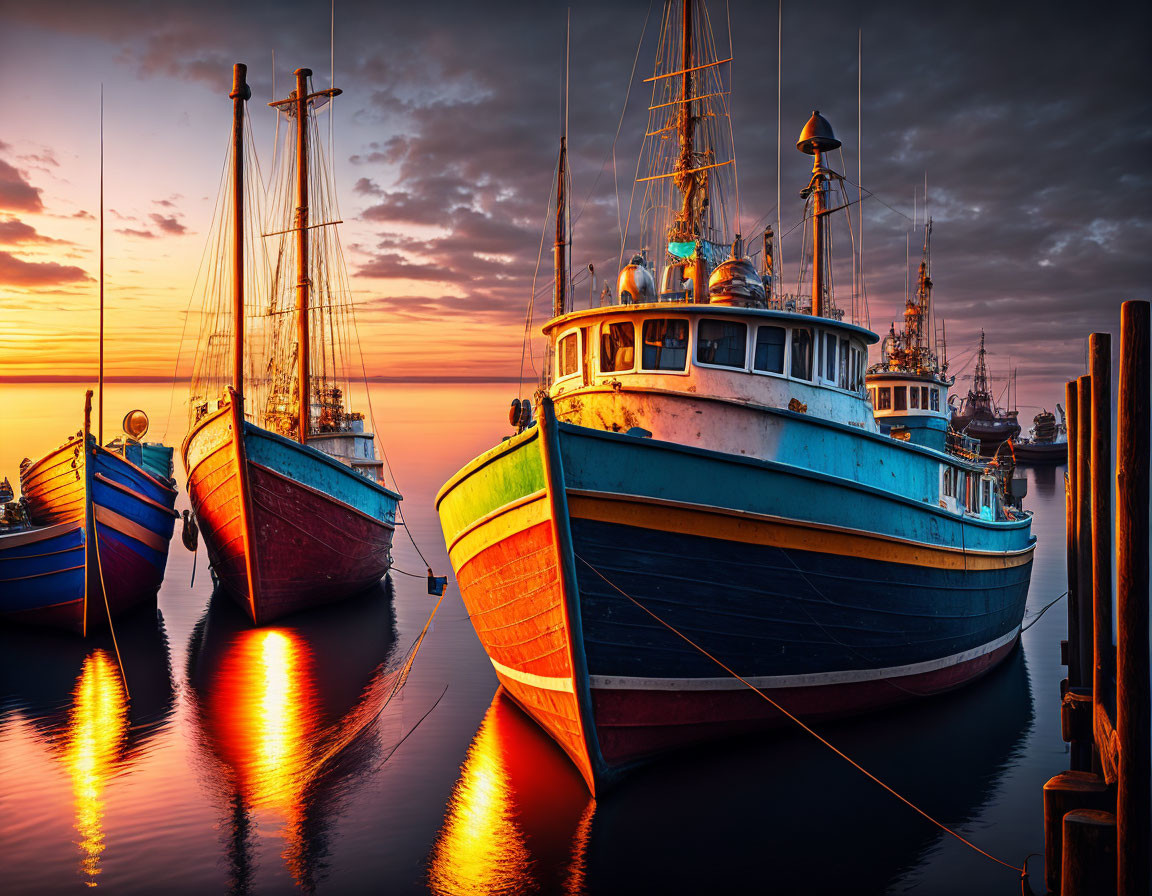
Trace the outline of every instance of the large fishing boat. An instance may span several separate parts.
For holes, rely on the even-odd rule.
[[[811,290],[807,296],[782,294],[771,234],[759,272],[728,223],[735,187],[723,69],[701,1],[666,2],[643,157],[645,243],[620,272],[617,303],[573,311],[569,281],[565,141],[561,140],[554,315],[544,328],[550,350],[547,380],[533,405],[517,401],[512,412],[519,432],[464,466],[436,497],[445,540],[469,616],[504,688],[569,754],[595,793],[633,765],[674,747],[784,721],[764,695],[797,716],[824,717],[864,713],[884,705],[957,687],[987,671],[1011,651],[1020,633],[1034,549],[1029,515],[1008,505],[1000,469],[937,445],[919,444],[880,432],[865,390],[867,351],[878,335],[845,319],[831,285],[830,214],[850,202],[829,157],[841,145],[827,120],[813,112],[796,145],[814,161],[805,191]]]
[[[973,379],[973,386],[957,410],[953,411],[951,421],[954,428],[979,442],[981,453],[988,455],[995,455],[1003,445],[1019,436],[1021,429],[1017,419],[1017,411],[1001,409],[997,404],[991,392],[986,361],[985,335],[982,330]]]
[[[228,209],[217,217],[204,298],[204,324],[192,386],[190,431],[181,448],[192,506],[205,540],[215,578],[257,624],[360,592],[378,583],[388,570],[399,494],[385,486],[372,432],[365,431],[363,414],[349,410],[347,395],[355,322],[338,238],[335,199],[316,132],[314,112],[341,92],[336,89],[313,91],[310,69],[296,70],[296,91],[271,105],[289,120],[287,149],[279,155],[280,191],[274,198],[272,238],[278,240],[273,253],[263,253],[260,232],[245,227],[245,217],[261,220],[259,198],[246,175],[258,171],[245,140],[246,67],[237,64],[231,97],[234,105]],[[245,295],[269,296],[246,308]],[[268,254],[275,258],[267,284]]]

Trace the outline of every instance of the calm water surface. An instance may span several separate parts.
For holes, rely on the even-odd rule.
[[[1017,894],[1017,877],[946,836],[800,731],[721,744],[671,758],[639,772],[617,792],[595,803],[561,751],[502,696],[453,586],[403,682],[403,664],[433,605],[423,580],[394,574],[392,584],[338,607],[255,630],[224,600],[213,599],[202,545],[193,585],[193,556],[174,538],[156,619],[147,612],[116,624],[131,699],[121,690],[113,644],[10,629],[0,632],[0,848],[4,893],[78,893],[94,885],[114,893],[635,893],[695,892]],[[1068,763],[1058,725],[1059,641],[1066,629],[1062,603],[1023,635],[1023,647],[987,678],[957,693],[854,722],[823,725],[822,733],[928,811],[995,855],[1016,864],[1043,848],[1041,786]],[[506,409],[515,385],[372,386],[372,403],[413,535],[438,571],[451,574],[432,501],[438,488],[459,466],[506,434]],[[42,455],[81,427],[83,385],[0,386],[0,473],[15,480],[20,457]],[[1063,473],[1050,469],[1027,473],[1038,546],[1028,606],[1032,612],[1064,590]],[[154,420],[151,434],[178,446],[184,434],[183,387],[170,407],[169,386],[108,386],[106,437],[114,436],[127,409],[143,406]],[[422,574],[423,566],[400,531],[394,553],[397,568]]]

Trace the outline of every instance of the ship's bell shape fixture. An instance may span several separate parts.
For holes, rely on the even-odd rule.
[[[810,118],[804,127],[797,142],[797,149],[804,153],[811,155],[834,150],[840,148],[842,144],[835,136],[831,124],[820,114],[818,110],[814,110]]]

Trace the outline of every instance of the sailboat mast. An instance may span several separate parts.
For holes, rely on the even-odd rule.
[[[297,178],[296,182],[297,214],[297,332],[298,354],[298,440],[302,445],[307,442],[311,408],[309,322],[308,316],[310,292],[308,245],[309,209],[308,204],[308,160],[307,109],[308,96],[307,80],[312,74],[311,69],[301,68],[295,71],[296,81],[295,108],[297,131]]]
[[[251,96],[251,91],[246,82],[246,65],[237,62],[234,66],[234,87],[229,95],[234,104],[233,131],[233,365],[233,385],[237,401],[243,414],[244,376],[244,166],[243,128],[244,124],[244,104]]]
[[[99,242],[99,339],[97,425],[98,429],[98,444],[103,445],[103,396],[104,374],[104,171],[103,148],[103,87],[101,83],[100,94],[100,114],[99,135],[100,139],[99,186],[100,219]]]
[[[567,161],[568,75],[568,56],[570,36],[570,26],[566,37],[565,56],[564,92],[562,108],[563,116],[557,177],[557,192],[554,253],[554,270],[555,280],[553,317],[559,317],[566,312],[568,271],[567,258],[567,200],[566,183]]]

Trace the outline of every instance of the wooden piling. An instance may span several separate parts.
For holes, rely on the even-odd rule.
[[[1063,850],[1061,876],[1061,896],[1102,896],[1116,892],[1117,878],[1117,823],[1113,813],[1099,810],[1083,809],[1067,813],[1063,820]]]
[[[1078,646],[1073,634],[1077,626],[1080,591],[1078,581],[1078,567],[1076,503],[1077,496],[1076,477],[1078,458],[1078,445],[1079,423],[1077,386],[1075,379],[1066,383],[1067,472],[1066,470],[1066,559],[1068,583],[1067,613],[1068,617],[1067,632],[1068,636],[1064,644],[1064,663],[1068,669],[1067,685],[1078,686],[1079,659]]]
[[[1077,383],[1079,427],[1078,434],[1076,488],[1077,494],[1077,553],[1079,594],[1076,632],[1078,659],[1078,682],[1080,686],[1091,688],[1093,677],[1092,556],[1091,476],[1092,412],[1091,376],[1085,375],[1078,378]]]
[[[1043,808],[1045,843],[1045,883],[1050,893],[1059,893],[1061,886],[1063,843],[1063,821],[1066,814],[1075,810],[1091,809],[1108,811],[1114,808],[1114,796],[1100,776],[1086,771],[1065,771],[1051,778],[1043,787]]]
[[[1112,565],[1113,555],[1112,522],[1111,336],[1106,333],[1093,333],[1089,337],[1091,405],[1090,447],[1091,543],[1086,549],[1091,556],[1092,643],[1088,645],[1092,655],[1093,735],[1105,780],[1110,784],[1116,783],[1116,761],[1113,747],[1114,691],[1114,652],[1112,638]]]
[[[1148,302],[1128,301],[1122,305],[1117,429],[1118,433],[1116,482],[1117,486],[1117,669],[1116,724],[1120,769],[1117,797],[1117,882],[1122,896],[1145,896],[1152,891],[1152,818],[1152,745],[1149,738],[1152,721],[1152,692],[1149,681],[1149,496],[1150,404],[1149,383],[1150,319]]]

